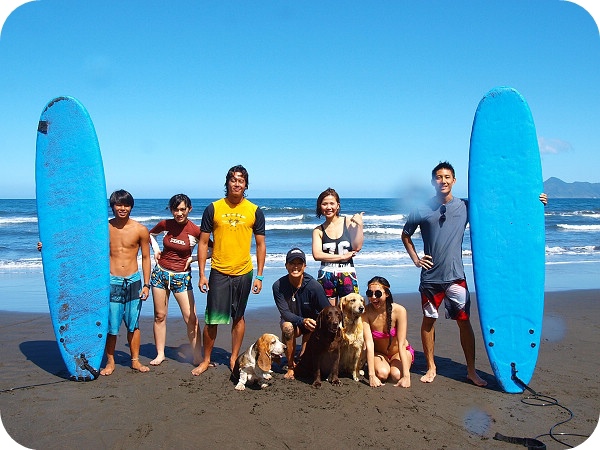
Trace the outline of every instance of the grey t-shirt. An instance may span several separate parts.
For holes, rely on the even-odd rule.
[[[446,283],[465,278],[462,256],[462,245],[465,229],[468,222],[468,215],[467,200],[454,197],[451,201],[445,204],[445,221],[442,217],[441,206],[435,198],[411,212],[402,232],[412,237],[418,226],[420,228],[423,241],[425,254],[432,256],[433,266],[430,270],[421,269],[421,283]]]

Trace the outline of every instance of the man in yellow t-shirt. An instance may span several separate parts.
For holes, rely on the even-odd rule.
[[[266,255],[265,220],[262,210],[245,198],[245,193],[248,188],[248,172],[243,166],[237,165],[228,170],[225,183],[226,196],[208,205],[204,211],[201,224],[201,237],[198,245],[199,287],[202,293],[208,292],[203,335],[204,358],[200,365],[191,372],[198,376],[211,366],[211,356],[219,324],[229,324],[232,318],[232,349],[229,368],[233,369],[240,350],[245,331],[244,315],[250,291],[257,294],[262,290],[263,272]],[[208,255],[208,246],[211,233],[213,237],[213,248],[210,273],[207,280],[205,266]],[[254,235],[256,247],[257,274],[255,279],[250,251],[252,236]]]

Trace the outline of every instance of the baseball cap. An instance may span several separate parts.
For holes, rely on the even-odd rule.
[[[306,258],[305,254],[301,249],[297,248],[293,248],[287,253],[286,260],[286,264],[291,262],[292,260],[297,259],[301,259],[305,264],[306,262]]]

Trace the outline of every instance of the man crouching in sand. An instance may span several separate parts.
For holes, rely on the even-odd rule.
[[[139,320],[142,302],[148,298],[150,273],[151,267],[149,245],[149,232],[147,228],[129,217],[134,204],[134,199],[128,191],[119,190],[112,193],[109,201],[115,217],[109,221],[110,263],[110,300],[107,341],[106,346],[107,363],[105,368],[100,371],[101,375],[107,376],[112,374],[115,368],[114,354],[120,325],[123,320],[127,328],[127,338],[130,348],[132,369],[142,372],[148,372],[149,368],[139,362],[140,339]],[[138,269],[137,255],[140,250],[142,255],[143,286],[141,286],[141,279]]]
[[[284,379],[294,379],[296,338],[302,335],[301,357],[311,334],[315,329],[317,324],[316,319],[321,310],[330,305],[329,301],[321,284],[306,272],[306,255],[300,248],[293,248],[287,253],[285,267],[289,274],[278,279],[273,285],[272,289],[275,302],[281,317],[282,340],[286,347],[285,353],[288,361],[287,370]]]

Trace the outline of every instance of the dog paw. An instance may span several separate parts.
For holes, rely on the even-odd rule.
[[[341,386],[342,384],[340,380],[338,379],[333,379],[331,383],[333,385],[337,386]]]
[[[245,390],[245,385],[241,383],[238,383],[235,387],[236,390],[241,391]]]
[[[272,379],[272,375],[268,373],[266,373],[263,375],[263,379],[268,380]]]
[[[316,381],[314,381],[312,386],[316,388],[320,388],[322,384],[320,380]]]
[[[263,383],[260,385],[261,389],[267,388],[269,385],[268,383]]]

